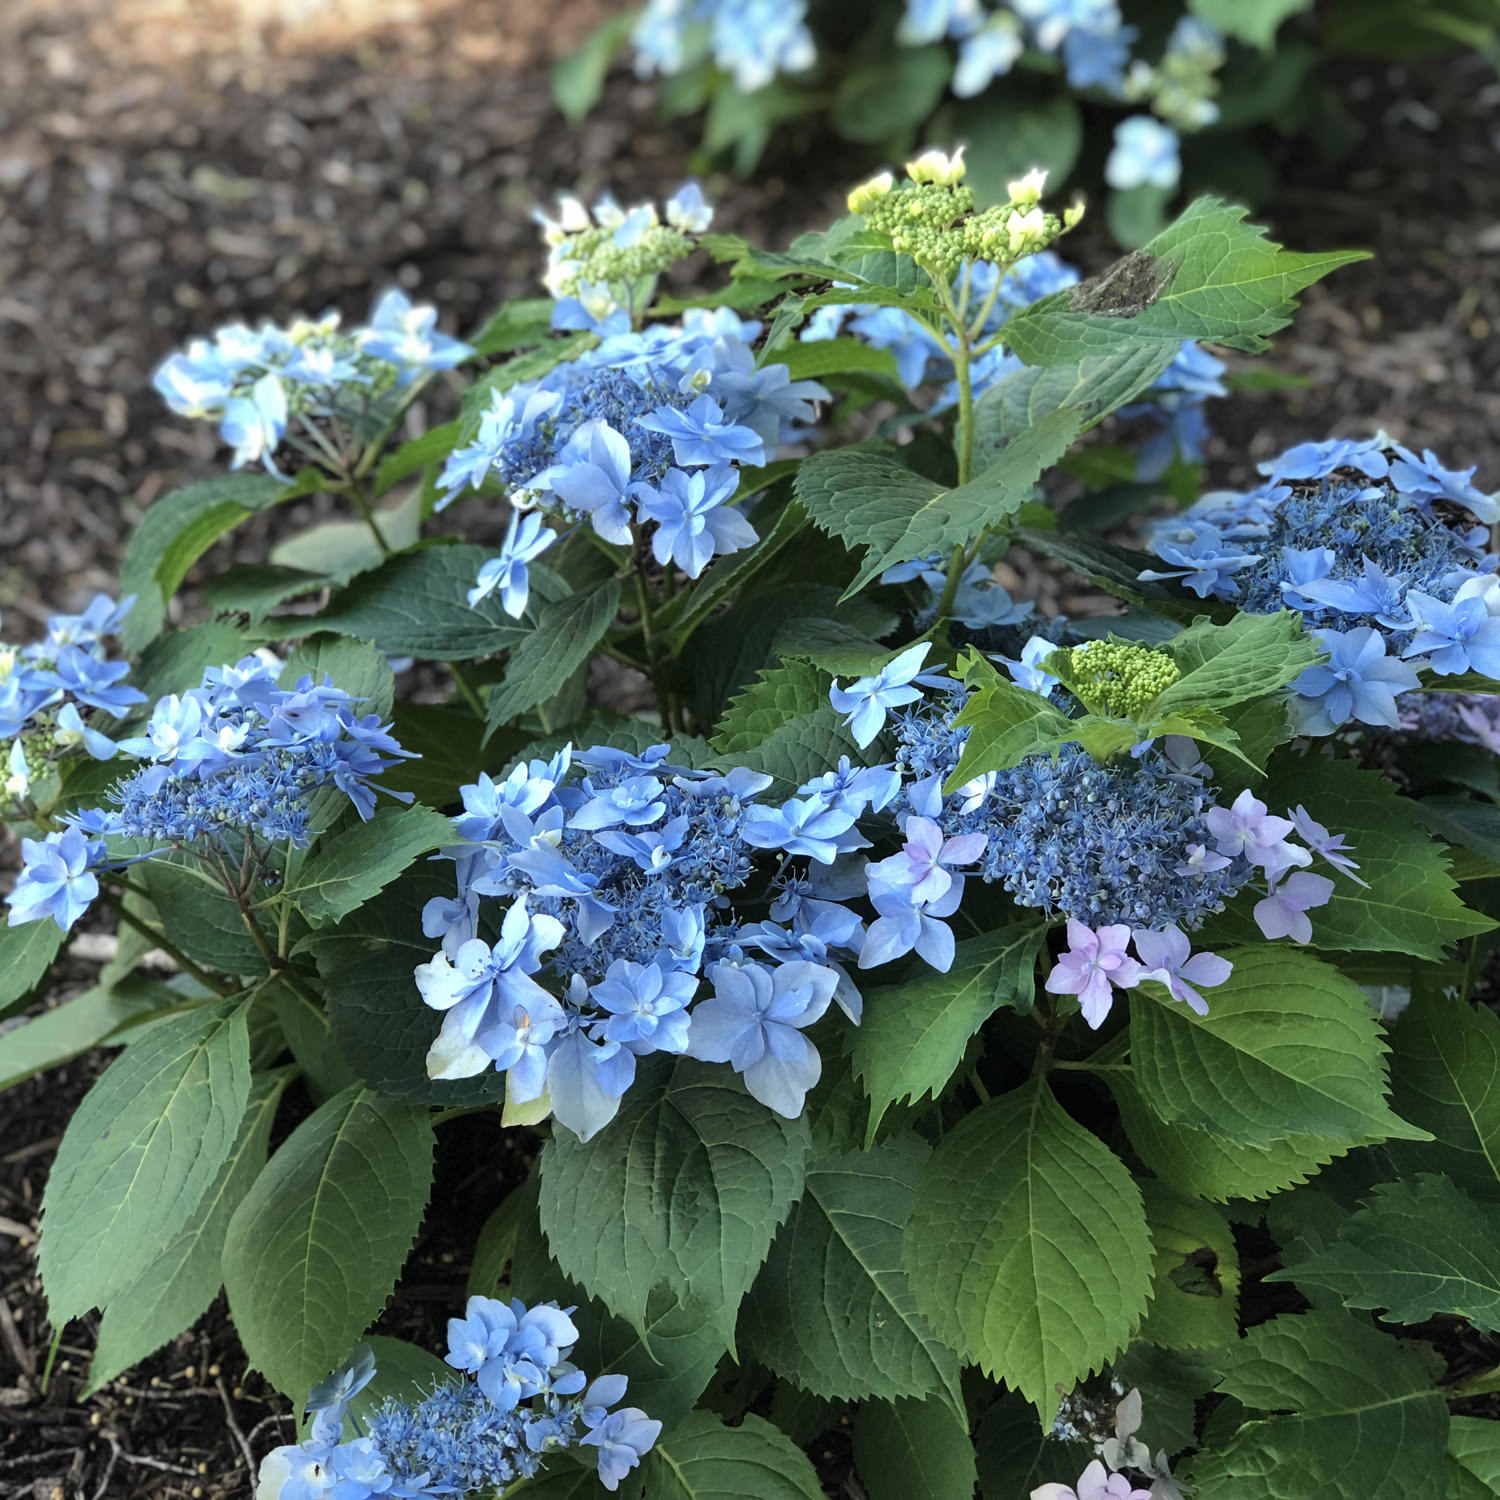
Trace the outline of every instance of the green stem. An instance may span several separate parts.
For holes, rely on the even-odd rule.
[[[646,670],[652,682],[664,728],[669,735],[677,733],[675,703],[662,675],[662,661],[658,659],[649,594],[643,573],[638,566],[635,573],[635,585],[641,632],[648,666]]]
[[[1467,1398],[1500,1393],[1500,1366],[1481,1373],[1445,1390],[1445,1397],[1450,1400]]]
[[[121,921],[133,928],[171,958],[184,971],[209,990],[221,996],[233,994],[235,990],[194,962],[161,931],[137,916],[111,891],[107,889],[101,892],[103,899],[117,914]],[[139,888],[126,887],[135,890]]]
[[[1127,1063],[1097,1063],[1088,1059],[1079,1061],[1053,1060],[1050,1066],[1054,1069],[1083,1071],[1099,1073],[1110,1072],[1132,1072],[1132,1066]]]
[[[369,497],[365,494],[363,480],[351,480],[346,491],[361,516],[384,557],[393,556],[393,551],[376,520]]]
[[[455,662],[449,662],[449,667],[454,683],[476,716],[482,721],[487,717],[482,699],[462,668]]]

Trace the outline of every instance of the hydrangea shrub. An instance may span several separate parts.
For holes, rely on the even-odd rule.
[[[118,949],[95,986],[0,1033],[0,1079],[13,1083],[101,1043],[122,1048],[70,1122],[43,1201],[40,1269],[55,1327],[99,1310],[92,1388],[152,1353],[225,1291],[247,1357],[307,1415],[263,1461],[262,1500],[456,1495],[819,1496],[809,1442],[843,1428],[870,1500],[1183,1496],[1443,1500],[1490,1492],[1500,1431],[1467,1404],[1500,1386],[1453,1330],[1496,1331],[1500,1025],[1481,995],[1500,857],[1498,501],[1397,435],[1294,445],[1249,493],[1196,493],[1196,457],[1229,351],[1258,352],[1293,316],[1297,292],[1356,255],[1286,252],[1223,202],[1201,199],[1144,251],[1085,281],[1053,249],[1080,211],[1051,209],[1036,171],[981,209],[958,156],[933,151],[854,190],[848,217],[777,252],[711,232],[712,211],[691,185],[664,208],[567,201],[543,216],[550,297],[508,304],[462,341],[398,293],[347,334],[334,318],[222,331],[164,362],[156,384],[174,411],[217,424],[232,472],[158,499],[129,543],[123,589],[0,655],[4,814],[24,852],[0,939],[0,1004],[21,1011],[81,924],[114,923]],[[429,1213],[435,1156],[489,1113],[529,1144],[473,1244],[467,1303],[442,1356],[371,1330]],[[251,516],[322,491],[350,510],[210,579],[193,622],[177,591],[214,542]],[[1024,576],[1088,586],[1082,613],[1020,596]],[[696,251],[711,267],[696,298],[663,295],[661,274]],[[453,418],[413,431],[423,393]]]
[[[1356,142],[1360,129],[1320,70],[1324,60],[1352,55],[1401,61],[1465,47],[1487,54],[1496,42],[1496,16],[1486,0],[1167,0],[872,0],[853,6],[805,0],[648,0],[605,21],[581,50],[556,67],[555,96],[572,118],[581,118],[598,101],[612,59],[625,57],[639,79],[652,81],[666,117],[702,115],[703,146],[749,173],[776,132],[812,114],[855,145],[902,154],[924,133],[971,143],[976,187],[988,200],[1002,199],[1005,180],[1039,161],[1059,180],[1076,170],[1107,187],[1109,224],[1123,243],[1140,244],[1164,225],[1166,207],[1184,188],[1268,199],[1276,188],[1276,167],[1246,130],[1259,124],[1308,137],[1330,158]]]

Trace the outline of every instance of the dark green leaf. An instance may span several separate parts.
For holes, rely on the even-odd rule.
[[[1245,1421],[1222,1448],[1199,1455],[1187,1475],[1199,1493],[1217,1500],[1305,1500],[1310,1475],[1327,1500],[1444,1500],[1443,1462],[1448,1430],[1447,1407],[1422,1363],[1365,1322],[1340,1312],[1280,1316],[1255,1328],[1221,1353],[1222,1391],[1253,1409],[1280,1414]]]
[[[804,1194],[777,1237],[743,1309],[740,1326],[745,1347],[777,1375],[818,1396],[846,1398],[945,1397],[951,1413],[963,1411],[956,1355],[938,1341],[914,1304],[902,1263],[902,1240],[930,1148],[908,1133],[867,1152],[855,1151],[818,1160],[809,1166]]]
[[[1381,1310],[1386,1321],[1416,1325],[1441,1314],[1462,1315],[1484,1332],[1500,1330],[1500,1209],[1465,1196],[1445,1177],[1420,1173],[1409,1181],[1380,1184],[1346,1223],[1334,1244],[1268,1278],[1330,1288],[1348,1307]]]
[[[251,1085],[246,1010],[231,1000],[162,1021],[111,1064],[71,1118],[46,1185],[39,1265],[52,1319],[56,1327],[91,1307],[105,1306],[150,1267],[164,1247],[190,1221],[230,1152],[246,1110]]]
[[[663,1057],[645,1062],[616,1119],[587,1144],[559,1129],[545,1147],[541,1159],[541,1223],[561,1268],[620,1315],[640,1327],[651,1289],[659,1285],[706,1306],[727,1334],[780,1224],[801,1191],[809,1137],[805,1120],[786,1121],[750,1097],[737,1077],[721,1067]]]
[[[159,1253],[136,1281],[109,1302],[99,1325],[85,1395],[97,1390],[191,1325],[204,1312],[220,1288],[222,1251],[231,1217],[265,1163],[272,1124],[280,1098],[295,1071],[288,1068],[255,1079],[235,1142],[187,1224]]]
[[[431,1180],[432,1132],[426,1111],[385,1100],[356,1083],[331,1099],[296,1129],[257,1178],[231,1219],[222,1262],[231,1312],[250,1363],[296,1401],[343,1358],[385,1303],[420,1225]]]
[[[310,953],[317,964],[335,1041],[350,1065],[375,1091],[404,1102],[451,1106],[496,1101],[503,1097],[503,1076],[492,1071],[466,1080],[435,1081],[428,1078],[424,1058],[439,1029],[440,1016],[423,1004],[413,976],[415,967],[432,959],[438,944],[423,934],[421,914],[427,900],[454,895],[454,876],[449,863],[422,863],[336,925],[303,940],[297,951]]]
[[[1117,1156],[1065,1112],[1045,1084],[1034,1083],[981,1105],[942,1138],[919,1185],[916,1209],[906,1231],[905,1259],[916,1302],[940,1338],[1033,1402],[1047,1426],[1056,1414],[1060,1394],[1123,1348],[1147,1307],[1151,1276],[1151,1246],[1140,1192]]]
[[[620,582],[613,575],[595,587],[542,607],[535,629],[524,636],[512,650],[503,680],[491,689],[487,706],[487,728],[490,733],[545,701],[571,674],[586,663],[608,632],[619,610]]]
[[[960,1063],[970,1040],[988,1018],[1005,1005],[1024,1012],[1033,1005],[1035,957],[1047,927],[1043,921],[1022,921],[958,943],[951,968],[945,974],[925,969],[906,982],[877,988],[866,995],[864,1017],[852,1043],[853,1066],[870,1100],[869,1141],[890,1105],[902,1099],[919,1100],[929,1094],[936,1098]]]
[[[455,839],[452,822],[441,814],[420,805],[385,805],[368,820],[346,829],[337,839],[326,841],[303,863],[284,893],[314,926],[339,920],[372,898],[402,873],[418,856]]]
[[[1005,330],[1006,344],[1028,364],[1073,364],[1087,356],[1113,352],[1141,340],[1177,342],[1192,337],[1251,352],[1266,349],[1269,336],[1290,322],[1298,292],[1340,266],[1368,258],[1365,251],[1299,254],[1283,250],[1245,220],[1246,210],[1208,197],[1194,201],[1176,222],[1102,276],[1039,300],[1008,319]]]
[[[1208,996],[1209,1014],[1201,1017],[1153,984],[1134,991],[1130,1020],[1131,1059],[1136,1079],[1153,1110],[1167,1123],[1181,1122],[1263,1147],[1299,1135],[1317,1135],[1353,1144],[1375,1137],[1417,1139],[1426,1134],[1395,1116],[1387,1105],[1386,1050],[1378,1021],[1362,990],[1330,965],[1277,944],[1226,951],[1234,972]]]
[[[727,1427],[713,1412],[697,1411],[661,1440],[642,1464],[645,1500],[823,1500],[823,1489],[808,1458],[771,1424],[751,1414],[737,1427]]]
[[[356,578],[322,614],[309,620],[306,626],[366,639],[387,654],[460,662],[515,647],[529,627],[506,616],[494,594],[471,607],[466,598],[490,552],[479,545],[430,546],[395,557]]]
[[[870,1500],[971,1500],[977,1481],[975,1455],[964,1418],[938,1399],[900,1399],[892,1401],[868,1402],[861,1407],[854,1426],[854,1463]]]

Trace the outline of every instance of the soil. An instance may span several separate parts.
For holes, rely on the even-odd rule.
[[[692,128],[656,123],[650,91],[620,73],[587,123],[569,128],[551,107],[546,67],[612,5],[564,0],[545,8],[497,0],[9,0],[0,10],[0,599],[9,635],[26,636],[50,613],[112,586],[126,534],[157,494],[218,471],[212,432],[169,416],[149,388],[149,372],[167,352],[225,319],[281,318],[334,305],[357,317],[384,285],[401,284],[438,303],[449,328],[467,329],[505,297],[532,293],[540,256],[527,208],[559,190],[612,188],[623,200],[669,192],[687,173]],[[1315,287],[1270,359],[1305,388],[1241,393],[1215,410],[1208,480],[1221,486],[1247,482],[1255,462],[1296,441],[1381,427],[1500,488],[1500,172],[1500,83],[1476,58],[1422,68],[1351,70],[1340,85],[1368,136],[1339,167],[1284,147],[1285,188],[1273,214],[1279,238],[1301,250],[1362,244],[1377,255]],[[0,1497],[95,1500],[111,1497],[247,1497],[257,1459],[291,1431],[287,1405],[248,1371],[221,1300],[192,1331],[92,1399],[77,1401],[94,1334],[87,1317],[64,1328],[49,1383],[41,1381],[52,1338],[34,1266],[38,1205],[66,1118],[109,1059],[97,1052],[0,1097]],[[526,1142],[494,1125],[454,1132],[440,1159],[440,1199],[455,1211],[433,1217],[381,1327],[432,1343],[461,1298],[473,1226],[525,1167]],[[779,143],[753,185],[709,180],[724,224],[772,244],[825,217],[862,163],[807,131]],[[830,1494],[860,1495],[840,1442],[823,1459]],[[91,981],[92,965],[70,957],[55,994],[67,996]],[[1097,270],[1111,255],[1102,238],[1085,236],[1072,253]],[[234,544],[259,557],[265,536],[250,528]]]

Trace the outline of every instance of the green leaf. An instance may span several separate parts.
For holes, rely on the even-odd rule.
[[[556,303],[550,296],[509,300],[501,304],[467,340],[480,356],[489,356],[508,353],[516,349],[547,342],[551,333],[551,319]]]
[[[1063,409],[1082,413],[1087,429],[1152,385],[1176,356],[1177,348],[1169,344],[1140,343],[1110,354],[1088,357],[1076,364],[1056,366],[1029,366],[1004,376],[981,395],[975,407],[975,456],[998,456],[1004,446],[1048,415]]]
[[[1293,1135],[1265,1146],[1245,1143],[1181,1122],[1167,1124],[1148,1106],[1135,1079],[1129,1073],[1111,1072],[1105,1076],[1121,1112],[1125,1132],[1134,1150],[1149,1169],[1183,1193],[1217,1202],[1261,1199],[1308,1179],[1333,1159],[1352,1149],[1352,1144],[1304,1134]]]
[[[390,558],[382,565],[358,576],[321,615],[309,619],[303,629],[317,628],[368,640],[385,653],[444,661],[462,661],[510,649],[523,639],[529,626],[506,616],[494,594],[471,607],[466,598],[490,552],[482,546],[460,544],[431,546]]]
[[[1119,1158],[1064,1111],[1045,1084],[1033,1083],[979,1106],[941,1139],[919,1185],[916,1209],[906,1231],[905,1260],[916,1302],[940,1338],[1035,1404],[1046,1427],[1059,1409],[1059,1384],[1065,1389],[1100,1366],[1125,1345],[1148,1305],[1151,1275],[1151,1246],[1140,1192]]]
[[[923,968],[912,980],[867,992],[862,1023],[852,1040],[852,1064],[870,1100],[869,1141],[890,1105],[902,1099],[916,1100],[941,1093],[961,1061],[970,1040],[989,1017],[1006,1004],[1023,1013],[1033,1006],[1035,957],[1047,927],[1043,921],[1018,922],[957,944],[952,967],[944,974]]]
[[[253,625],[285,602],[317,591],[329,585],[329,579],[322,574],[266,563],[244,563],[233,565],[206,582],[204,592],[209,607],[218,614],[244,613]]]
[[[389,553],[401,553],[417,544],[426,514],[426,501],[422,487],[414,487],[395,504],[372,509],[372,520],[385,545],[377,541],[370,524],[363,520],[330,520],[290,535],[270,550],[269,562],[276,566],[323,574],[330,583],[345,584],[355,576],[380,566]]]
[[[368,1431],[371,1418],[387,1399],[414,1404],[444,1384],[457,1384],[463,1377],[429,1349],[388,1336],[374,1335],[362,1340],[375,1356],[376,1374],[370,1383],[351,1398],[348,1404],[349,1413]]]
[[[855,1466],[870,1500],[971,1500],[977,1483],[975,1453],[964,1418],[938,1399],[867,1402],[856,1416],[853,1441]]]
[[[876,348],[860,339],[848,335],[793,344],[779,353],[774,363],[785,365],[792,380],[823,379],[849,374],[877,375],[897,379],[895,359],[890,350]],[[794,472],[797,461],[790,461]]]
[[[422,910],[429,899],[453,896],[454,878],[450,866],[422,862],[337,924],[303,939],[296,952],[310,954],[317,965],[335,1043],[351,1067],[377,1092],[399,1101],[448,1107],[497,1101],[503,1097],[503,1075],[490,1071],[471,1079],[435,1081],[428,1078],[424,1059],[439,1029],[440,1016],[423,1004],[413,976],[415,967],[432,959],[437,946],[422,930]]]
[[[376,471],[374,493],[377,497],[385,494],[396,484],[427,467],[445,460],[459,440],[461,424],[455,420],[430,428],[421,434],[402,443],[382,459]],[[545,320],[536,331],[538,338],[545,337],[548,325]],[[546,306],[554,305],[547,298]]]
[[[53,920],[44,920],[0,928],[0,1011],[29,994],[47,973],[61,948],[66,935]]]
[[[1461,1470],[1472,1476],[1487,1488],[1474,1491],[1475,1495],[1492,1495],[1500,1492],[1500,1424],[1494,1420],[1467,1416],[1451,1416],[1448,1439],[1448,1451]]]
[[[1284,19],[1311,9],[1314,0],[1189,0],[1189,10],[1228,35],[1269,53],[1273,48],[1277,31]]]
[[[564,1275],[547,1249],[538,1220],[538,1178],[533,1174],[520,1188],[510,1193],[485,1225],[476,1248],[468,1287],[470,1294],[500,1295],[501,1274],[509,1264],[509,1295],[528,1301],[546,1299],[578,1304],[583,1310],[574,1319],[582,1335],[571,1359],[593,1377],[613,1372],[628,1377],[631,1402],[671,1428],[687,1415],[712,1378],[728,1343],[704,1306],[680,1301],[663,1286],[649,1295],[645,1317],[639,1329],[615,1315]]]
[[[1031,755],[1053,751],[1060,745],[1081,735],[1080,721],[1070,719],[1042,696],[1005,680],[990,670],[982,680],[984,684],[964,705],[953,723],[970,731],[959,762],[945,784],[945,790],[952,791],[987,772],[1012,768]],[[1136,736],[1133,728],[1121,725],[1128,735],[1127,743]]]
[[[726,755],[738,755],[764,743],[778,729],[795,719],[814,714],[828,706],[829,674],[806,660],[794,659],[758,672],[756,680],[731,700],[709,742]]]
[[[827,703],[815,712],[803,715],[784,724],[761,743],[736,755],[738,762],[769,775],[794,788],[825,772],[843,756],[848,756],[854,764],[868,763],[868,756],[855,742],[837,713]],[[788,789],[784,786],[775,795],[786,795]]]
[[[1095,1457],[1090,1444],[1053,1439],[1050,1429],[1039,1428],[1035,1409],[1020,1396],[1008,1391],[992,1402],[978,1422],[974,1444],[980,1493],[984,1500],[1021,1500],[1042,1484],[1056,1480],[1056,1475],[1076,1476]]]
[[[275,1016],[286,1045],[300,1069],[315,1104],[322,1104],[357,1079],[334,1042],[327,1011],[301,991],[281,981],[273,986]]]
[[[1115,352],[1141,340],[1177,342],[1197,338],[1253,353],[1268,348],[1268,336],[1289,323],[1298,293],[1337,267],[1369,258],[1365,251],[1302,254],[1286,251],[1245,220],[1246,210],[1206,196],[1191,204],[1174,224],[1103,274],[1074,288],[1045,297],[1012,316],[1006,323],[1006,343],[1026,364],[1071,365],[1090,355]]]
[[[1009,201],[1008,183],[1035,166],[1048,170],[1051,190],[1057,192],[1072,172],[1084,142],[1084,122],[1078,103],[1062,96],[1038,98],[1022,96],[1018,75],[1013,75],[1004,88],[988,90],[976,99],[960,101],[955,112],[955,128],[947,138],[968,143],[969,158],[965,184],[974,191],[980,207]]]
[[[36,1073],[61,1064],[115,1038],[117,1034],[150,1015],[182,1004],[182,997],[159,981],[132,976],[112,985],[100,984],[73,996],[62,1003],[0,1033],[0,1089],[4,1089]]]
[[[1372,1137],[1423,1138],[1426,1134],[1398,1118],[1387,1105],[1386,1050],[1377,1019],[1362,990],[1333,967],[1307,955],[1270,945],[1226,951],[1234,971],[1209,997],[1209,1015],[1199,1016],[1152,983],[1135,991],[1130,1018],[1131,1060],[1137,1082],[1153,1110],[1167,1123],[1181,1122],[1262,1147],[1300,1135],[1317,1135],[1354,1145]]]
[[[795,495],[823,531],[865,551],[859,574],[844,592],[845,599],[860,591],[889,566],[934,552],[946,553],[973,541],[1030,499],[1039,476],[1062,456],[1083,427],[1082,413],[1059,409],[1016,436],[995,461],[967,484],[949,490],[879,455],[847,449],[815,454],[803,463],[795,482]]]
[[[541,1223],[560,1268],[619,1315],[640,1327],[651,1289],[659,1285],[708,1307],[727,1336],[731,1336],[736,1312],[802,1186],[809,1136],[806,1120],[786,1121],[752,1098],[737,1078],[722,1067],[663,1057],[645,1061],[615,1120],[586,1144],[558,1129],[541,1156]]]
[[[882,48],[872,63],[852,67],[843,77],[830,105],[830,120],[836,131],[846,139],[865,144],[877,144],[921,125],[930,116],[947,90],[953,63],[946,47],[939,45]]]
[[[1443,1465],[1448,1427],[1447,1407],[1423,1364],[1369,1324],[1340,1312],[1280,1316],[1257,1326],[1221,1353],[1222,1391],[1253,1409],[1284,1414],[1246,1420],[1222,1448],[1200,1455],[1187,1474],[1199,1493],[1217,1500],[1304,1500],[1310,1479],[1327,1500],[1443,1500]]]
[[[1238,1339],[1239,1258],[1231,1228],[1224,1216],[1208,1202],[1181,1194],[1160,1181],[1148,1180],[1141,1184],[1154,1250],[1152,1303],[1138,1334],[1140,1341],[1170,1349],[1197,1349],[1230,1343]]]
[[[225,474],[168,494],[154,502],[131,534],[121,568],[120,596],[135,594],[136,600],[124,622],[120,637],[127,650],[135,655],[159,634],[165,622],[166,605],[193,564],[222,536],[252,515],[317,488],[316,474],[288,482],[265,474]]]
[[[185,1226],[169,1241],[135,1282],[110,1301],[100,1322],[84,1395],[90,1394],[146,1357],[195,1322],[218,1293],[222,1281],[221,1258],[231,1217],[265,1163],[272,1125],[282,1093],[295,1074],[290,1067],[255,1078],[239,1131],[215,1178]]]
[[[593,29],[581,47],[552,64],[552,97],[563,114],[575,125],[593,108],[604,91],[604,78],[615,55],[636,23],[637,12],[629,10],[622,15],[616,15]]]
[[[1345,835],[1368,889],[1339,876],[1330,902],[1312,913],[1312,946],[1322,949],[1393,952],[1440,960],[1453,942],[1493,929],[1493,920],[1462,905],[1440,847],[1418,823],[1418,809],[1377,772],[1362,770],[1352,761],[1316,757],[1284,758],[1273,764],[1269,788],[1261,794],[1277,811],[1303,804],[1311,816],[1334,832]],[[1249,933],[1249,923],[1242,921],[1238,930]]]
[[[953,1412],[963,1412],[956,1355],[940,1343],[914,1304],[902,1263],[902,1238],[930,1150],[918,1137],[907,1133],[866,1152],[851,1152],[818,1160],[808,1167],[804,1194],[781,1230],[743,1308],[740,1325],[745,1348],[780,1377],[821,1397],[945,1397]]]
[[[261,978],[266,972],[266,962],[248,929],[238,904],[192,855],[181,851],[151,860],[141,867],[141,877],[158,912],[170,913],[169,930],[173,940],[189,958],[213,971],[248,978]]]
[[[248,1358],[280,1390],[298,1400],[342,1359],[383,1306],[409,1252],[425,1208],[432,1172],[432,1131],[426,1111],[385,1100],[355,1083],[322,1106],[292,1133],[251,1187],[231,1219],[222,1265],[231,1313]]]
[[[1466,1191],[1491,1201],[1500,1196],[1500,1019],[1486,1007],[1477,1007],[1456,996],[1419,988],[1395,1028],[1393,1044],[1393,1099],[1403,1115],[1435,1137],[1430,1143],[1400,1145],[1398,1159],[1414,1170],[1442,1171]]]
[[[403,748],[417,752],[416,758],[399,762],[381,774],[379,785],[386,790],[412,793],[418,801],[439,807],[457,804],[460,787],[476,780],[479,773],[494,762],[496,755],[508,755],[521,744],[520,736],[503,736],[491,742],[495,749],[488,751],[483,746],[483,724],[467,709],[403,700],[395,705],[392,733]]]
[[[776,1428],[757,1416],[747,1415],[739,1426],[729,1428],[713,1412],[697,1411],[657,1444],[642,1464],[645,1500],[823,1500],[822,1486],[807,1456]]]
[[[1223,626],[1203,618],[1168,642],[1165,648],[1183,674],[1151,706],[1156,715],[1203,708],[1224,709],[1277,691],[1325,654],[1302,628],[1302,616],[1293,609],[1270,614],[1238,614]]]
[[[48,1180],[44,1200],[39,1266],[54,1327],[93,1306],[105,1306],[153,1264],[162,1248],[186,1225],[211,1186],[238,1133],[251,1088],[246,1008],[233,1001],[224,1001],[162,1021],[111,1064],[71,1118]]]
[[[452,821],[443,815],[420,805],[385,805],[370,818],[343,831],[338,838],[324,842],[301,867],[284,893],[314,926],[340,920],[394,881],[418,856],[455,839]]]
[[[367,643],[320,630],[304,640],[290,656],[278,679],[280,686],[293,689],[303,676],[310,676],[318,686],[327,677],[358,700],[360,714],[376,713],[384,720],[391,714],[394,700],[394,676],[384,653]]]
[[[490,733],[548,699],[562,683],[588,661],[614,622],[619,609],[620,581],[612,575],[594,588],[542,607],[535,629],[524,636],[511,652],[504,679],[490,690],[487,707],[487,729]]]
[[[1445,1177],[1421,1173],[1410,1180],[1380,1184],[1349,1219],[1332,1246],[1269,1277],[1330,1288],[1350,1307],[1379,1310],[1386,1321],[1416,1325],[1441,1314],[1462,1315],[1482,1331],[1500,1331],[1500,1246],[1497,1242],[1497,1209],[1465,1196]]]

